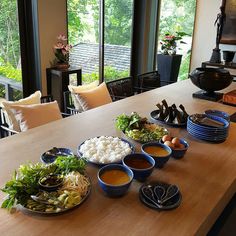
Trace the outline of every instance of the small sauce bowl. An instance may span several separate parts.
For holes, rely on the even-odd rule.
[[[133,153],[135,154],[130,154],[124,157],[122,160],[123,165],[131,169],[134,174],[134,179],[135,179],[141,182],[145,181],[151,174],[153,170],[155,165],[155,161],[151,156],[143,154],[144,153]]]
[[[38,183],[39,183],[40,189],[47,191],[55,191],[60,187],[62,186],[64,180],[62,176],[60,175],[54,174],[50,174],[46,176],[41,178]]]
[[[112,197],[120,197],[124,195],[128,190],[130,186],[134,176],[132,171],[128,168],[127,167],[120,164],[108,164],[100,169],[97,174],[98,182],[103,191],[105,192],[107,196]],[[120,178],[119,173],[120,172],[124,174],[125,174],[127,178],[125,179],[121,176]],[[110,177],[108,176],[104,176],[109,173]],[[121,179],[116,179],[119,178]]]
[[[164,144],[157,142],[152,142],[141,145],[141,149],[142,153],[146,154],[147,155],[152,157],[155,161],[155,167],[158,168],[164,168],[162,167],[166,164],[170,157],[172,153],[172,149],[168,146]],[[165,154],[162,154],[158,155],[158,153],[154,155],[147,151],[147,150],[151,148],[155,148],[155,147],[163,149],[165,152]]]

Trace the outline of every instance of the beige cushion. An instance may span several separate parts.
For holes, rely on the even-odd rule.
[[[97,87],[99,83],[98,79],[97,81],[91,82],[93,83],[78,86],[68,85],[68,88],[71,93],[72,100],[76,109],[80,112],[84,111],[83,110],[83,109],[78,100],[76,97],[76,94],[84,91],[90,90]]]
[[[0,98],[0,107],[3,107],[2,102],[6,102],[7,100],[4,98]]]
[[[41,93],[40,91],[36,91],[36,92],[28,97],[24,98],[25,99],[21,99],[18,101],[13,102],[11,101],[3,101],[2,104],[4,107],[4,111],[6,115],[6,117],[9,123],[9,127],[14,130],[20,132],[20,127],[16,119],[15,118],[14,114],[12,113],[11,108],[14,105],[25,105],[36,104],[40,104]]]
[[[54,102],[38,104],[30,105],[13,105],[11,106],[11,110],[20,126],[20,130],[23,131],[51,122],[62,118],[57,101],[54,101]]]
[[[97,107],[103,105],[107,104],[112,102],[109,92],[105,83],[102,83],[97,87],[93,89],[87,91],[83,91],[79,93],[76,94],[76,97],[81,105],[84,111]]]

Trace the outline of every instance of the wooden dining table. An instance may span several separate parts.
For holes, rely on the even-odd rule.
[[[127,194],[119,198],[110,198],[106,196],[99,186],[97,178],[98,167],[88,164],[86,170],[92,181],[92,190],[86,201],[77,208],[62,214],[51,216],[28,214],[18,210],[12,214],[5,209],[0,209],[0,228],[1,236],[32,235],[117,235],[149,235],[176,235],[205,235],[212,226],[234,194],[236,189],[236,123],[231,122],[227,140],[222,143],[211,143],[194,138],[187,132],[186,128],[180,128],[165,126],[173,136],[177,136],[186,139],[190,145],[184,157],[178,160],[171,158],[162,169],[155,169],[147,181],[162,181],[179,186],[182,196],[182,202],[178,208],[167,211],[160,211],[149,208],[140,202],[139,195],[139,190],[143,183],[134,180]],[[109,104],[57,121],[0,140],[0,183],[1,187],[10,179],[13,173],[21,164],[29,162],[40,162],[40,155],[53,147],[66,147],[72,149],[76,154],[78,145],[87,139],[103,135],[125,137],[122,133],[115,129],[115,118],[122,113],[129,114],[134,111],[150,119],[150,112],[156,109],[156,104],[165,99],[169,104],[184,105],[189,114],[202,113],[208,109],[215,109],[224,111],[230,114],[236,112],[236,107],[225,105],[219,102],[214,102],[192,98],[192,93],[200,90],[189,81],[185,80],[140,94]],[[236,84],[232,83],[224,92],[236,89]],[[140,150],[140,143],[133,142],[138,153]],[[0,200],[2,201],[6,194],[0,192]]]

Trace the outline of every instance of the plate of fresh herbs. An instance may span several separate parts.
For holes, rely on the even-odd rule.
[[[119,115],[116,119],[116,123],[115,124],[117,129],[122,131],[129,138],[138,142],[144,143],[154,141],[159,141],[164,135],[168,134],[168,130],[165,128],[156,124],[149,122],[147,118],[145,117],[141,117],[138,113],[134,112],[130,115],[131,116],[124,114]]]
[[[7,196],[2,203],[1,207],[9,210],[16,209],[19,205],[19,209],[34,213],[47,214],[55,214],[65,212],[78,206],[84,202],[90,193],[91,185],[89,177],[85,174],[86,160],[75,156],[59,156],[52,164],[46,165],[39,163],[34,164],[32,163],[22,164],[17,171],[15,171],[12,177],[1,190],[8,195]],[[53,191],[45,191],[39,184],[42,179],[53,175],[57,175],[63,178],[63,182],[57,190]]]

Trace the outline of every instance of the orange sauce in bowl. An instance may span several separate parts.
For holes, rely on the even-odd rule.
[[[145,146],[144,151],[150,155],[157,157],[164,157],[168,155],[170,153],[162,147],[160,146],[148,146],[150,147],[146,147]]]
[[[131,180],[130,179],[129,175],[125,172],[121,170],[106,170],[100,177],[100,179],[104,182],[111,185],[122,185],[127,183]]]

